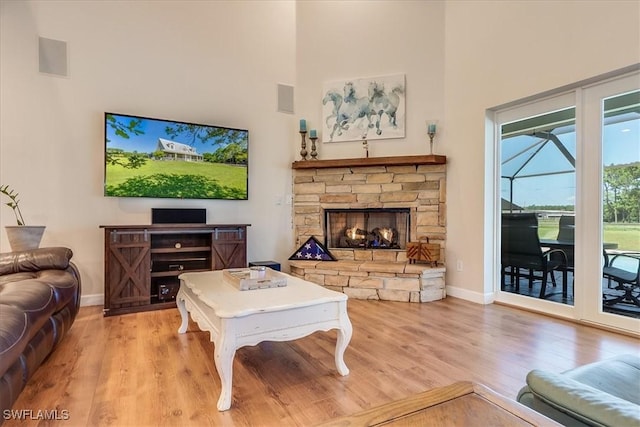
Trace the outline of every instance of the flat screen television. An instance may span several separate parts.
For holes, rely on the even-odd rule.
[[[139,197],[162,198],[248,200],[248,130],[112,113],[107,112],[104,117],[105,153],[104,195],[118,197]]]

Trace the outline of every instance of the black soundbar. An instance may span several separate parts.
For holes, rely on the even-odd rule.
[[[152,224],[206,224],[206,209],[194,208],[152,208]]]

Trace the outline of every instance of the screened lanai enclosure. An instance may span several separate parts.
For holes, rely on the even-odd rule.
[[[640,269],[640,90],[605,98],[601,107],[601,120],[602,148],[600,169],[583,170],[582,173],[601,174],[602,188],[590,188],[577,193],[576,169],[577,157],[586,150],[600,150],[600,144],[590,144],[590,139],[576,131],[576,107],[572,106],[507,123],[501,123],[500,156],[500,195],[502,199],[501,280],[502,290],[570,305],[574,305],[574,289],[576,285],[573,275],[579,260],[575,260],[575,219],[582,214],[576,211],[576,195],[581,194],[602,199],[602,229],[591,232],[602,233],[602,302],[604,310],[628,316],[640,317],[640,287],[637,282]],[[528,246],[523,243],[526,233],[515,231],[513,217],[534,214],[537,238]],[[614,268],[626,277],[621,283],[607,275],[608,268]],[[568,276],[566,285],[562,284],[564,272]],[[518,235],[519,242],[508,241]]]

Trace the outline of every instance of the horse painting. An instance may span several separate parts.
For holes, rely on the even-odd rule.
[[[383,115],[386,114],[388,118],[389,127],[397,128],[397,119],[396,114],[400,101],[400,97],[404,92],[403,86],[396,86],[387,94],[384,87],[375,81],[369,83],[368,93],[371,109],[377,117],[375,125],[376,129],[376,134],[381,135],[382,131],[380,127]]]
[[[323,101],[323,105],[326,105],[329,101],[333,105],[331,113],[325,117],[325,123],[328,128],[332,128],[333,124],[329,122],[331,121],[335,122],[338,115],[338,112],[343,101],[343,97],[337,91],[331,90],[324,95]]]
[[[323,100],[323,110],[324,124],[329,132],[323,132],[323,142],[404,137],[404,75],[395,76],[372,79],[352,80],[326,85]],[[375,128],[375,134],[368,132]],[[392,89],[387,91],[387,87]]]

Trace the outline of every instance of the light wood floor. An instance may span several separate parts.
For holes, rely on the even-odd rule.
[[[232,409],[223,413],[215,409],[221,385],[213,362],[213,345],[193,322],[185,335],[176,334],[181,318],[175,309],[103,318],[101,307],[85,307],[58,349],[36,373],[13,409],[69,411],[70,420],[55,423],[6,421],[4,426],[58,425],[65,426],[103,426],[312,425],[460,380],[475,381],[513,399],[525,381],[526,372],[535,368],[560,371],[622,353],[640,352],[640,340],[500,305],[484,306],[449,297],[444,300],[423,304],[349,300],[348,308],[355,332],[344,358],[351,371],[345,378],[336,373],[334,362],[336,331],[320,332],[293,342],[268,342],[238,350],[234,364]]]

